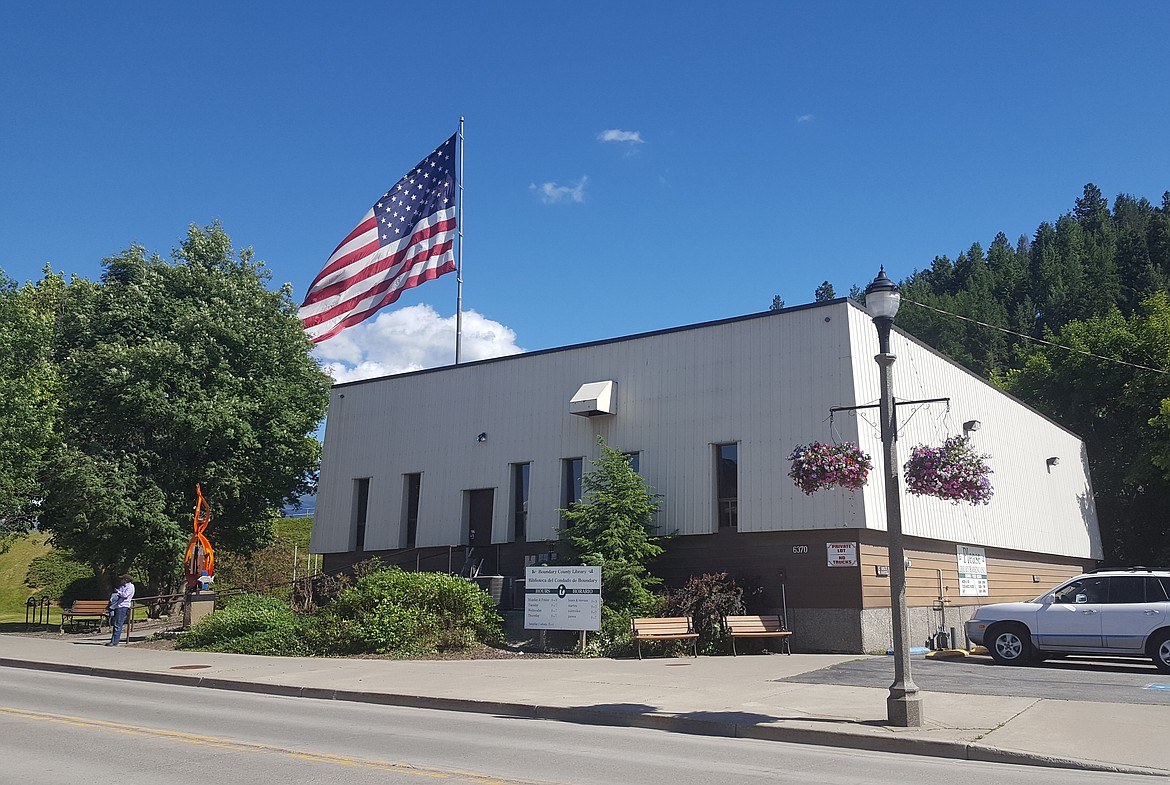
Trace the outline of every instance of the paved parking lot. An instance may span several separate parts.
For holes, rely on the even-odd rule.
[[[1027,667],[997,666],[986,656],[951,659],[914,658],[911,667],[913,679],[920,689],[935,692],[1057,699],[1114,703],[1170,705],[1170,674],[1161,673],[1145,660],[1100,657],[1066,657]],[[789,682],[866,687],[888,687],[892,680],[893,666],[890,658],[865,657],[782,679]]]

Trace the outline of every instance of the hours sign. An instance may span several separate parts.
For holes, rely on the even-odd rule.
[[[600,629],[601,567],[564,566],[560,567],[526,567],[525,598],[525,629],[588,630],[595,631]]]

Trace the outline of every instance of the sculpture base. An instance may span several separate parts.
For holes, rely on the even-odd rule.
[[[216,592],[194,592],[187,595],[184,606],[184,628],[188,629],[211,613],[215,609]]]

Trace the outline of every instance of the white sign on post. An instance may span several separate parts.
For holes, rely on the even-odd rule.
[[[858,567],[857,542],[831,542],[827,544],[827,565],[830,567]]]
[[[565,566],[561,567],[526,567],[524,628],[529,629],[580,630],[596,631],[600,629],[601,567],[593,566]]]
[[[957,559],[960,596],[988,596],[988,581],[985,549],[981,547],[957,545]]]

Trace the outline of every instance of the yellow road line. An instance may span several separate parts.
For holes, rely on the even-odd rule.
[[[0,706],[0,714],[35,721],[56,723],[79,728],[86,728],[206,746],[235,751],[273,753],[312,762],[393,772],[437,779],[456,779],[483,785],[524,785],[519,781],[502,779],[480,773],[419,767],[409,763],[371,760],[332,754],[289,749],[272,745],[244,742],[218,737],[121,723]]]

